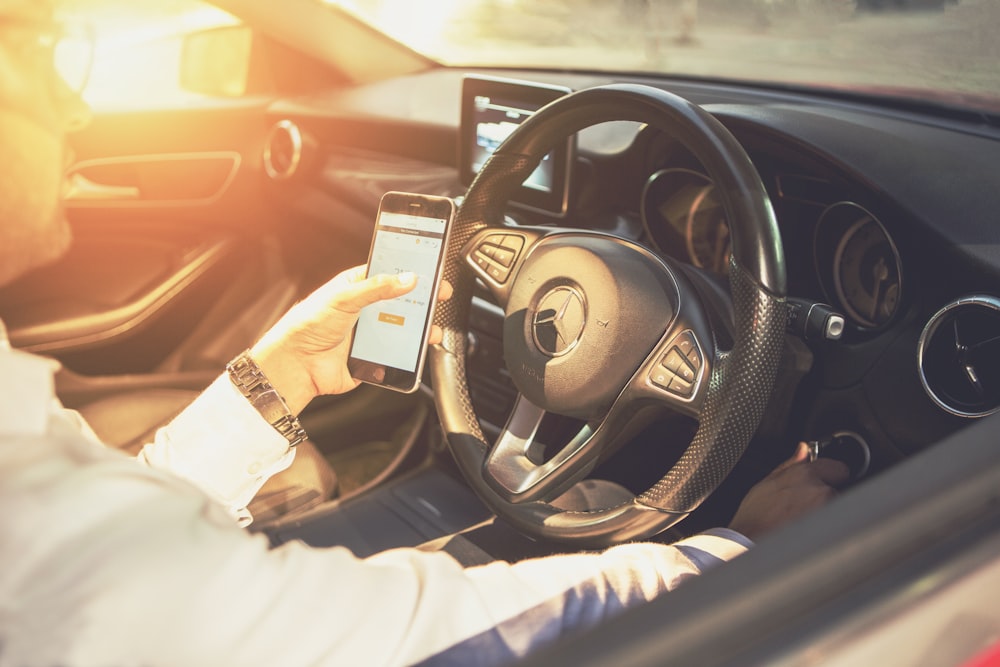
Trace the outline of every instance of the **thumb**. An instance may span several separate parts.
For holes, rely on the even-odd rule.
[[[411,272],[404,272],[396,275],[378,274],[333,287],[332,305],[338,310],[355,314],[363,308],[376,302],[397,297],[409,292],[416,286],[417,276]]]
[[[809,459],[809,446],[804,441],[800,441],[795,451],[791,457],[780,464],[775,470],[778,471],[788,468],[798,463],[804,462]]]

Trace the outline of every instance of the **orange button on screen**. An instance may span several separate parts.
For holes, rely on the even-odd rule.
[[[405,317],[384,312],[380,312],[378,316],[378,320],[385,323],[395,325],[402,326],[405,321]]]

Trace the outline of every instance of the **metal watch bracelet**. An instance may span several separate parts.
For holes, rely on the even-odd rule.
[[[285,401],[273,387],[247,349],[226,365],[231,382],[247,399],[251,404],[289,443],[289,447],[295,447],[308,437],[297,418],[290,411]]]

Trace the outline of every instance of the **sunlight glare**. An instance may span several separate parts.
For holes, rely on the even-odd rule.
[[[139,8],[122,8],[111,3],[105,6],[89,7],[80,1],[82,15],[93,28],[95,41],[91,73],[82,97],[92,106],[138,107],[181,101],[191,95],[181,89],[178,76],[181,48],[184,36],[189,33],[239,23],[234,17],[218,8],[199,2],[181,2],[173,6],[173,12],[145,13]],[[65,18],[76,19],[72,7],[62,13]]]
[[[435,51],[444,35],[446,29],[455,18],[462,3],[458,0],[383,0],[374,4],[360,0],[327,0],[327,2],[347,8],[360,16],[366,16],[382,30],[399,41],[419,51]]]

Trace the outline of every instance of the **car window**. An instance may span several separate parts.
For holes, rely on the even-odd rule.
[[[586,71],[637,72],[830,88],[895,96],[904,99],[1000,109],[1000,42],[996,37],[1000,20],[1000,2],[990,0],[545,0],[315,0],[349,9],[393,37],[440,62],[456,66],[551,68]]]

